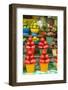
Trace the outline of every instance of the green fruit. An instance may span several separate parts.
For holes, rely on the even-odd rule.
[[[34,25],[33,27],[35,30],[36,26],[36,25]]]

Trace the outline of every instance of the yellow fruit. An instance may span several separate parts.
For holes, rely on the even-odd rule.
[[[33,41],[39,40],[39,37],[38,39],[35,35],[32,39],[33,39]]]
[[[33,40],[37,40],[37,37],[33,37]]]
[[[36,25],[33,25],[33,29],[36,29]]]
[[[38,25],[36,24],[38,23],[34,23],[34,26]]]
[[[34,33],[38,33],[39,31],[39,29],[31,29],[31,32]]]
[[[36,39],[39,40],[39,38]]]

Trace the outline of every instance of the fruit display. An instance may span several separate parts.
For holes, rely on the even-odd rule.
[[[36,74],[38,70],[41,74],[43,72],[45,73],[50,71],[53,70],[57,71],[57,61],[58,63],[57,54],[58,50],[57,45],[57,17],[55,16],[39,16],[27,15],[23,15],[23,73],[27,74],[29,73],[34,74],[32,73]]]
[[[48,48],[48,44],[46,40],[43,38],[41,38],[39,44],[38,43],[38,48],[42,49],[40,48],[44,49],[42,48],[47,49]]]
[[[46,52],[46,49],[44,49],[43,48],[42,53],[40,57],[40,71],[44,72],[48,71],[48,65],[50,60],[49,56]]]
[[[26,49],[25,64],[26,66],[26,71],[29,73],[33,73],[35,70],[35,65],[36,61],[34,57],[35,47],[35,45],[33,41],[32,42],[32,38],[31,35],[28,39],[28,40],[25,47]]]

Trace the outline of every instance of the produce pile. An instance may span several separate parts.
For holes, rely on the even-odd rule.
[[[23,52],[24,56],[23,60],[24,58],[23,63],[23,72],[26,73],[35,73],[36,71],[45,72],[49,71],[50,70],[57,70],[57,17],[41,16],[34,16],[24,15],[23,18]]]

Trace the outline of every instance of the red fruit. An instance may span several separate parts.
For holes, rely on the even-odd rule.
[[[34,42],[32,40],[31,45],[32,46],[34,46]]]
[[[30,61],[29,60],[25,60],[25,64],[30,64]]]
[[[40,63],[45,63],[43,59],[42,60],[41,58]]]
[[[30,55],[32,54],[32,51],[27,51],[27,54]]]
[[[35,45],[34,45],[30,47],[33,49],[35,49]]]
[[[46,48],[48,48],[48,44],[47,43]]]
[[[33,58],[31,61],[32,64],[35,64],[36,62],[35,58],[34,60]]]
[[[28,38],[29,42],[33,41],[32,40],[32,37],[31,36]]]
[[[26,44],[28,47],[30,44],[29,40]]]
[[[46,53],[45,58],[49,58],[49,55],[47,54]]]
[[[44,55],[46,54],[46,50],[44,49],[42,52],[43,56]]]
[[[42,54],[40,57],[40,59],[44,59],[46,57]]]
[[[37,46],[42,49],[44,47],[41,46]]]
[[[43,48],[46,49],[46,45],[44,45]]]
[[[49,58],[45,60],[45,63],[49,63],[50,59]]]
[[[47,45],[47,41],[45,41],[44,44]]]
[[[27,55],[26,58],[28,61],[30,58],[30,56]]]
[[[30,50],[31,47],[30,46],[26,46],[26,49]]]
[[[32,55],[31,54],[30,59],[34,59],[34,55]]]
[[[31,49],[32,53],[33,55],[35,51],[34,49]]]
[[[41,42],[43,42],[44,44],[45,39],[43,38],[41,38]]]
[[[39,46],[43,46],[44,44],[41,42],[39,42]]]
[[[44,45],[43,48],[46,49],[48,48],[48,45]]]
[[[46,32],[41,32],[42,35],[46,35]]]
[[[31,50],[33,54],[35,51],[35,46],[32,46],[30,50],[30,52]]]

